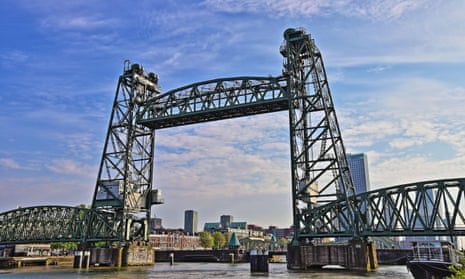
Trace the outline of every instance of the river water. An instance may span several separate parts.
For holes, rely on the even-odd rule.
[[[172,266],[167,263],[157,263],[153,266],[147,267],[132,267],[119,270],[103,268],[83,269],[74,269],[70,267],[48,266],[25,267],[17,269],[0,269],[0,279],[8,279],[12,278],[19,279],[27,278],[38,279],[67,279],[71,278],[102,279],[141,279],[164,278],[176,279],[179,278],[213,278],[255,278],[314,278],[345,279],[368,278],[372,279],[379,278],[397,278],[395,279],[414,278],[409,273],[406,266],[380,266],[378,271],[364,274],[351,273],[343,270],[322,271],[302,272],[288,271],[285,264],[269,264],[269,274],[254,274],[250,273],[250,265],[246,263],[236,264],[214,263],[177,263]]]

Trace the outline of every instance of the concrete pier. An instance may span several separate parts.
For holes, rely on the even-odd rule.
[[[341,244],[313,245],[288,246],[288,269],[295,270],[302,270],[316,268],[321,268],[328,265],[335,265],[344,267],[351,270],[365,271],[366,272],[375,271],[378,267],[375,247],[373,242],[362,240],[352,240],[347,243]]]
[[[268,251],[256,250],[251,250],[250,253],[250,271],[253,273],[267,273],[269,272]]]
[[[82,251],[77,251],[75,254],[73,267],[78,268],[85,268],[103,266],[121,267],[126,266],[154,265],[155,261],[154,248],[141,244],[135,243],[128,247],[120,248],[92,248]]]

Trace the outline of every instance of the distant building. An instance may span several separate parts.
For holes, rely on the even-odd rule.
[[[354,189],[355,195],[370,191],[369,175],[368,168],[368,163],[366,154],[362,153],[357,154],[347,154],[347,159],[350,171]],[[337,219],[335,222],[335,226],[343,225],[347,225],[347,220]],[[361,213],[365,214],[367,209],[364,203],[360,208]],[[335,241],[344,241],[348,239],[345,237],[338,237]]]
[[[196,234],[198,231],[197,227],[198,223],[198,212],[193,210],[187,210],[185,211],[184,222],[184,232],[189,234],[192,235]]]
[[[247,222],[239,221],[241,222],[234,222],[234,217],[231,215],[223,215],[221,216],[220,217],[220,222],[208,222],[204,224],[204,231],[212,232],[216,231],[227,232],[231,230],[232,229],[244,230],[248,229],[247,226],[248,228]]]
[[[234,217],[231,215],[222,215],[221,217],[220,215],[220,220],[221,226],[223,229],[227,229],[231,227],[231,223],[235,222],[234,221]]]
[[[274,235],[277,241],[278,241],[283,238],[285,238],[289,240],[292,240],[294,235],[294,230],[293,226],[292,226],[288,228],[279,228],[276,226],[269,226],[268,229],[265,230],[265,233],[269,234]]]
[[[189,250],[202,249],[200,242],[200,237],[193,235],[186,235],[180,231],[167,231],[161,234],[149,234],[149,245],[159,250]]]
[[[352,179],[354,184],[355,192],[357,194],[363,193],[371,190],[370,186],[369,177],[367,157],[363,152],[359,154],[348,154],[348,162],[351,174]]]
[[[208,222],[204,224],[204,231],[210,232],[219,231],[221,230],[221,223],[219,222]]]
[[[150,221],[150,232],[152,233],[159,230],[163,229],[162,224],[162,219],[160,218],[151,218]]]

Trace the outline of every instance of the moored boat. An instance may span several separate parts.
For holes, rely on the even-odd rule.
[[[407,267],[415,279],[441,279],[453,275],[453,271],[449,270],[451,265],[459,265],[459,262],[457,254],[453,246],[450,242],[442,241],[417,241],[412,243],[413,255],[407,259]]]

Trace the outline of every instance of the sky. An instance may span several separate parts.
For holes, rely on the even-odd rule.
[[[124,59],[143,65],[146,71],[157,73],[162,92],[196,82],[222,77],[280,75],[282,68],[282,57],[279,52],[284,30],[302,26],[314,39],[322,54],[346,151],[367,154],[371,189],[425,180],[465,177],[465,0],[296,0],[110,1],[0,0],[0,6],[0,156],[0,213],[21,206],[91,204],[118,78],[123,71]],[[288,112],[274,113],[160,130],[156,132],[154,187],[162,191],[166,203],[153,207],[152,215],[163,219],[163,227],[183,228],[184,209],[198,210],[200,229],[207,222],[218,222],[221,215],[233,215],[235,220],[265,226],[288,227],[292,222]]]

